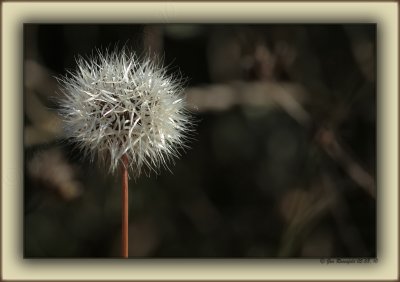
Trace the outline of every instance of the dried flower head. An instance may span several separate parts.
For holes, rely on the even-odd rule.
[[[60,115],[64,118],[66,134],[75,141],[85,154],[90,156],[92,160],[97,156],[104,162],[109,165],[110,172],[114,172],[121,161],[121,156],[126,155],[135,176],[139,176],[143,171],[153,170],[157,172],[161,166],[167,166],[168,161],[179,154],[179,148],[183,148],[191,124],[189,115],[184,106],[183,90],[180,79],[176,76],[167,75],[165,68],[153,62],[149,57],[139,58],[132,52],[123,49],[103,53],[99,51],[93,58],[87,60],[82,58],[77,59],[77,71],[59,79],[64,97],[61,101]]]

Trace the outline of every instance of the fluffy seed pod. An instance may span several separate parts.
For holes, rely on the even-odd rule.
[[[189,115],[184,106],[183,89],[179,78],[167,75],[166,69],[160,66],[147,57],[139,58],[133,53],[124,50],[101,53],[99,50],[96,55],[89,59],[78,58],[77,63],[77,71],[59,79],[64,96],[60,102],[60,114],[64,121],[66,135],[76,142],[80,149],[93,160],[96,156],[108,166],[111,173],[115,172],[123,155],[127,156],[129,164],[135,177],[151,170],[157,172],[161,166],[167,166],[168,161],[179,154],[179,149],[184,147],[184,143],[191,124]]]

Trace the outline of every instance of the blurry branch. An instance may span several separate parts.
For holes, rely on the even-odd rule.
[[[66,160],[60,149],[48,149],[38,153],[27,163],[27,172],[34,180],[41,184],[40,187],[51,189],[60,195],[64,200],[71,200],[76,198],[82,193],[82,184],[77,179],[75,170]]]
[[[47,99],[56,96],[58,88],[57,82],[54,78],[49,70],[37,62],[33,60],[26,60],[24,64],[24,86],[28,89],[37,93],[41,97]]]
[[[25,97],[25,113],[31,122],[33,124],[25,127],[24,142],[26,146],[31,146],[49,142],[53,141],[60,136],[61,132],[61,122],[59,118],[56,114],[49,111],[38,98],[35,92],[27,90]]]
[[[61,133],[61,122],[58,116],[47,108],[40,98],[47,99],[54,96],[57,90],[55,79],[51,78],[49,74],[49,71],[34,61],[28,60],[25,64],[25,113],[32,125],[26,126],[24,130],[25,141],[24,141],[26,146],[31,146],[54,141]]]
[[[320,145],[325,151],[328,155],[343,167],[352,180],[358,184],[362,188],[371,196],[375,198],[376,189],[375,188],[375,182],[374,178],[361,167],[339,143],[337,138],[332,129],[321,128],[317,134],[317,140]]]
[[[336,223],[338,229],[338,233],[341,239],[349,252],[349,256],[367,256],[367,248],[364,242],[360,233],[357,228],[353,228],[354,224],[348,221],[349,218],[351,218],[348,204],[347,204],[346,200],[337,190],[335,184],[334,186],[335,180],[326,173],[321,176],[321,184],[326,193],[326,197],[335,199],[335,201],[331,202],[330,208],[330,212],[332,216]]]
[[[349,219],[349,208],[345,198],[337,190],[335,184],[335,180],[326,174],[322,174],[315,184],[313,189],[309,190],[297,189],[289,191],[282,197],[279,207],[283,218],[287,224],[287,228],[283,234],[279,256],[284,257],[296,255],[301,246],[307,242],[306,238],[310,236],[317,222],[326,214],[330,213],[335,221],[338,231],[340,237],[350,254],[350,256],[368,256],[367,249],[360,233],[356,228],[351,228],[355,225],[347,220]]]
[[[314,225],[328,211],[331,204],[335,199],[332,197],[326,197],[325,193],[318,188],[320,190],[309,191],[298,189],[289,192],[283,197],[280,205],[281,213],[288,226],[285,232],[284,232],[280,250],[278,255],[281,257],[285,257],[295,255],[305,237],[311,232]]]
[[[376,38],[376,34],[372,36],[369,31],[368,27],[364,26],[350,25],[344,27],[345,30],[350,40],[352,52],[355,59],[360,70],[366,79],[371,82],[377,80],[375,79],[376,73]]]
[[[61,121],[58,116],[54,113],[49,111],[40,100],[37,96],[35,92],[27,90],[26,93],[26,113],[30,120],[37,128],[52,134],[56,134],[60,133],[60,127]]]
[[[226,110],[236,105],[253,106],[268,107],[281,106],[294,118],[303,122],[308,122],[308,118],[306,112],[298,105],[305,100],[305,91],[300,85],[289,83],[257,82],[252,83],[240,82],[234,82],[230,84],[215,84],[210,86],[189,88],[186,92],[187,98],[187,103],[190,108],[195,111],[219,111]]]
[[[163,54],[163,32],[161,27],[152,25],[148,25],[150,26],[145,26],[143,32],[144,33],[143,40],[143,46],[144,52],[148,53],[149,55],[153,57],[153,59],[160,59],[157,57]]]
[[[28,59],[25,63],[25,75],[24,86],[25,90],[24,113],[30,122],[24,129],[24,143],[26,147],[43,144],[56,140],[62,133],[61,121],[57,114],[49,109],[43,101],[50,99],[55,95],[57,87],[55,79],[50,77],[50,71],[34,61]],[[76,171],[69,162],[65,158],[60,149],[49,147],[42,151],[38,152],[31,158],[27,160],[27,174],[41,187],[49,189],[55,192],[65,200],[71,200],[76,198],[82,193],[82,185],[77,179]]]
[[[301,125],[308,129],[312,129],[315,123],[317,126],[317,135],[315,140],[322,149],[345,170],[349,177],[370,195],[375,198],[375,180],[342,146],[333,130],[325,128],[320,121],[314,120],[311,114],[306,111],[302,105],[307,97],[306,92],[300,85],[288,83],[260,82],[255,83],[236,82],[223,85],[214,85],[200,88],[200,87],[189,88],[186,93],[187,97],[187,102],[190,108],[195,111],[219,111],[226,110],[235,105],[249,106],[270,107],[279,106]]]
[[[26,126],[24,129],[24,145],[27,147],[48,143],[53,141],[57,139],[55,135],[37,128],[34,126]]]

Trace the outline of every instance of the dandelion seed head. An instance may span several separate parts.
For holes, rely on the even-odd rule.
[[[93,160],[98,157],[100,161],[107,164],[111,173],[115,172],[121,162],[121,156],[126,155],[135,177],[140,175],[143,171],[147,172],[151,170],[158,172],[161,166],[167,167],[169,162],[179,155],[179,149],[184,148],[191,125],[191,118],[185,107],[182,84],[179,77],[168,75],[166,69],[152,60],[148,57],[139,58],[132,52],[123,49],[119,51],[105,52],[97,51],[96,55],[89,59],[78,58],[76,71],[69,74],[59,79],[63,96],[60,102],[60,114],[64,121],[66,135],[74,141],[83,152]]]

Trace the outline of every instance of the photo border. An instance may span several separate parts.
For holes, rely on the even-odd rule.
[[[398,29],[399,4],[395,1],[365,2],[260,2],[159,2],[155,1],[139,2],[107,2],[103,1],[83,2],[54,2],[48,1],[32,2],[8,1],[1,3],[1,94],[1,182],[1,259],[0,268],[1,278],[8,281],[57,280],[67,281],[166,280],[220,281],[245,280],[336,280],[399,280],[398,268],[399,236],[398,149],[398,93],[399,36]],[[378,59],[377,69],[378,87],[378,118],[377,135],[378,139],[377,180],[379,195],[377,203],[377,223],[378,233],[377,242],[378,264],[321,264],[319,259],[133,259],[23,259],[22,244],[22,179],[23,143],[22,136],[23,116],[22,111],[23,23],[105,23],[286,23],[377,23]]]

